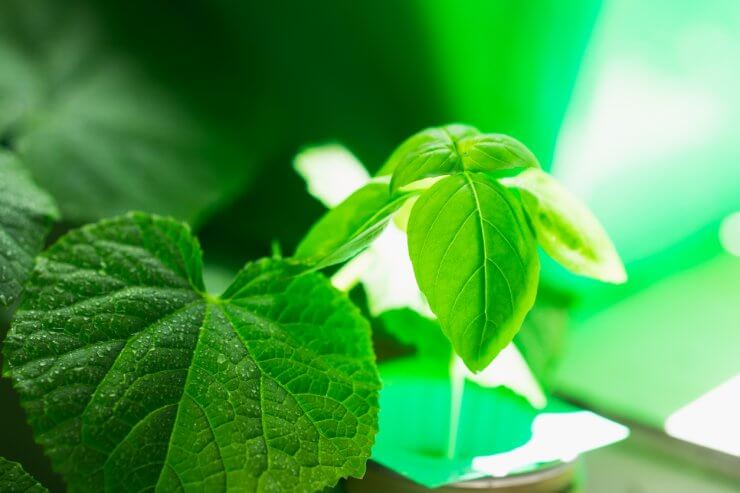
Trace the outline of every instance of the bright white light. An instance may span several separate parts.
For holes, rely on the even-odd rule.
[[[551,171],[568,189],[585,202],[606,227],[619,249],[622,259],[628,264],[677,245],[727,212],[727,205],[736,202],[740,181],[737,164],[740,159],[740,142],[736,137],[740,119],[740,65],[727,62],[740,58],[740,38],[737,33],[740,10],[737,0],[708,0],[699,8],[675,8],[676,1],[662,0],[651,2],[609,0],[605,2],[589,42],[557,144]]]
[[[407,235],[392,221],[378,237],[367,251],[371,258],[367,267],[361,275],[361,279],[366,289],[370,313],[376,316],[385,311],[400,308],[409,308],[429,318],[435,318],[419,288],[415,277],[408,250]]]
[[[629,434],[629,430],[625,427],[588,411],[578,411],[567,413],[544,413],[537,416],[532,424],[532,437],[526,444],[508,452],[478,457],[473,460],[472,469],[496,477],[502,477],[538,464],[556,461],[570,462],[581,454],[625,439]]]
[[[626,169],[642,167],[648,163],[652,166],[663,166],[668,169],[675,164],[665,157],[680,156],[682,151],[707,144],[721,124],[721,103],[715,95],[691,82],[660,73],[638,60],[613,59],[600,75],[590,105],[580,121],[564,127],[558,143],[553,171],[572,191],[587,199],[614,180],[628,176]]]
[[[366,251],[357,256],[348,262],[331,277],[331,282],[334,287],[341,291],[350,291],[359,281],[362,275],[367,269],[371,262],[371,255]]]
[[[546,397],[540,386],[534,377],[529,367],[518,349],[514,344],[510,343],[493,361],[486,369],[477,374],[470,372],[460,358],[455,358],[455,367],[452,371],[459,371],[464,373],[467,379],[485,387],[505,386],[527,399],[534,408],[543,408],[547,403]]]
[[[736,212],[726,217],[722,222],[720,226],[719,235],[720,243],[725,250],[732,255],[740,257],[740,212]]]
[[[665,424],[665,429],[668,434],[676,438],[729,454],[740,457],[740,427],[737,422],[740,415],[740,373],[734,377],[688,404],[668,417]]]
[[[310,194],[317,198],[329,208],[336,206],[356,190],[366,184],[370,179],[368,172],[352,153],[343,146],[336,144],[309,148],[299,153],[294,159],[294,168],[305,179]]]

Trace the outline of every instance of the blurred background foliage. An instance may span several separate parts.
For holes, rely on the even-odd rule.
[[[582,2],[566,12],[553,2],[469,2],[464,8],[449,2],[280,3],[215,2],[55,2],[35,0],[4,2],[2,8],[3,70],[0,76],[3,142],[23,153],[40,182],[54,193],[71,223],[136,208],[172,214],[200,225],[208,223],[203,237],[208,255],[236,263],[267,252],[271,240],[278,237],[289,251],[320,210],[288,167],[297,150],[311,143],[338,141],[349,147],[373,171],[402,139],[423,127],[457,120],[519,137],[548,164],[596,9],[593,2]]]

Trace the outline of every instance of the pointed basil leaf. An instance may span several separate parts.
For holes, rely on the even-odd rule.
[[[460,154],[463,169],[469,171],[479,171],[483,172],[524,168],[540,168],[539,162],[533,153],[521,142],[509,136],[502,134],[479,134],[465,137],[458,142],[457,147]]]
[[[392,175],[391,182],[391,190],[395,191],[404,186],[421,179],[453,173],[461,168],[460,157],[456,147],[457,141],[466,136],[478,134],[478,130],[471,126],[453,124],[441,127],[428,128],[412,136],[402,143],[393,153],[378,173],[379,176]]]
[[[392,214],[398,210],[410,196],[410,194],[390,194],[386,183],[370,183],[356,191],[336,207],[327,212],[312,228],[297,248],[295,258],[318,269],[346,261],[367,248],[386,226]]]
[[[73,491],[194,491],[314,491],[334,484],[341,476],[362,476],[377,426],[378,381],[368,326],[355,307],[319,273],[299,275],[303,268],[272,258],[248,264],[220,299],[203,293],[200,247],[185,225],[172,220],[141,214],[133,214],[95,224],[69,233],[41,256],[3,349],[7,368],[37,439]]]
[[[509,191],[484,174],[466,172],[445,178],[423,194],[414,205],[408,227],[409,251],[419,285],[455,350],[472,371],[481,371],[513,338],[534,301],[538,285],[539,263],[535,244],[518,201]]]
[[[167,87],[163,87],[133,60],[112,45],[95,21],[95,14],[84,5],[64,6],[46,2],[41,6],[13,0],[0,4],[0,58],[3,62],[0,78],[0,139],[5,140],[21,157],[40,185],[55,198],[65,220],[80,223],[136,209],[169,214],[198,224],[214,209],[240,191],[253,168],[245,163],[244,150],[236,137],[203,115],[195,113]]]
[[[0,492],[7,493],[44,493],[49,491],[40,484],[37,480],[24,470],[20,464],[8,460],[0,456]]]
[[[395,151],[381,170],[379,175],[392,174],[391,191],[397,190],[419,180],[466,171],[493,171],[532,167],[540,167],[536,157],[518,140],[502,134],[482,134],[472,127],[461,125],[450,125],[427,129],[409,138]]]
[[[57,209],[50,197],[36,185],[17,158],[9,152],[0,151],[0,306],[6,306],[14,302],[20,294],[24,283],[33,266],[34,258],[43,246],[46,237],[53,223],[58,217]]]
[[[612,283],[622,283],[628,279],[622,262],[610,238],[600,223],[585,205],[552,177],[543,171],[536,169],[529,169],[515,176],[504,179],[503,183],[520,191],[522,195],[525,208],[530,218],[540,245],[555,260],[574,273]]]

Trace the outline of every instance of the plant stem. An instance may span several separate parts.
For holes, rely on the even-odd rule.
[[[458,356],[453,353],[450,364],[450,415],[447,454],[447,459],[453,459],[456,453],[457,441],[463,397],[466,375],[465,377],[464,365]]]

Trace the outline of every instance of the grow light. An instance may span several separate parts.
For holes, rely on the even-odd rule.
[[[629,270],[650,266],[635,262],[680,244],[693,234],[738,208],[740,146],[735,131],[740,123],[740,99],[737,89],[740,78],[740,66],[727,61],[737,59],[740,52],[740,38],[737,27],[740,20],[740,4],[734,0],[711,0],[677,5],[671,0],[648,1],[605,1],[594,30],[558,141],[552,171],[572,192],[584,199],[611,234]]]
[[[740,429],[737,425],[737,420],[740,415],[740,374],[734,377],[691,402],[668,417],[665,424],[665,431],[673,437],[739,457],[740,457]]]

